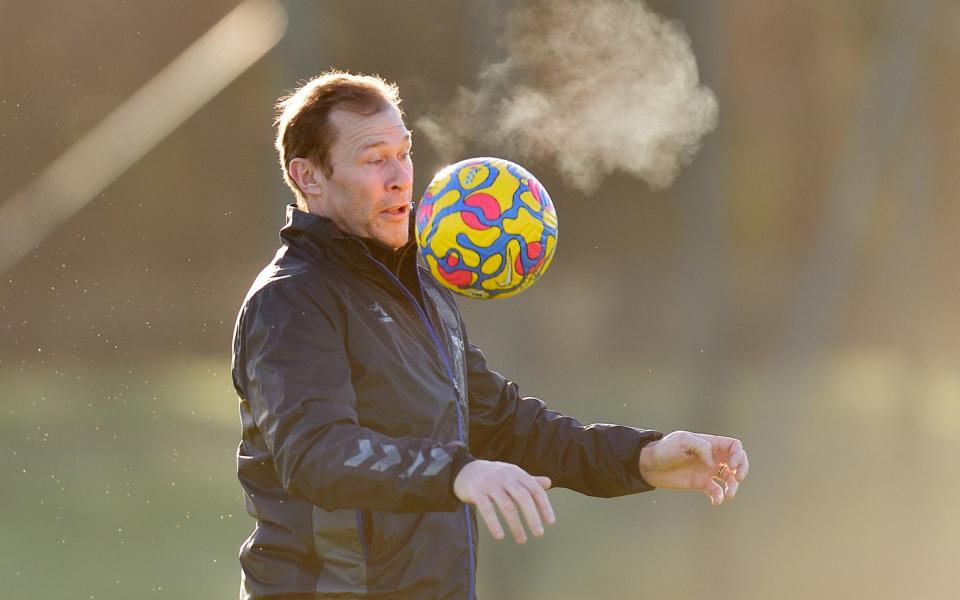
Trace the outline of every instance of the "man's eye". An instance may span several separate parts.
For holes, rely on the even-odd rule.
[[[401,153],[400,156],[401,160],[405,160],[411,158],[413,154],[412,150]]]
[[[375,159],[371,159],[368,163],[368,164],[375,165],[379,165],[384,163],[385,159],[381,158],[377,158]]]

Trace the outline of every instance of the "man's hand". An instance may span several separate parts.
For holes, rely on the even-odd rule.
[[[709,497],[712,504],[719,505],[726,499],[733,499],[740,484],[747,475],[749,467],[748,459],[740,441],[734,438],[679,431],[674,431],[660,440],[649,443],[640,452],[640,472],[647,482],[657,488],[680,490],[701,490]]]
[[[530,475],[518,466],[508,463],[476,460],[464,465],[454,481],[454,493],[462,502],[475,504],[494,539],[501,540],[505,535],[496,513],[495,506],[504,517],[517,543],[524,543],[527,538],[519,516],[521,512],[533,536],[539,537],[544,534],[543,521],[551,525],[555,523],[555,516],[545,490],[550,488],[551,482],[548,477]]]

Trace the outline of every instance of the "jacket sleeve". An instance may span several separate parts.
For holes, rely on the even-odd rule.
[[[639,452],[646,444],[664,437],[661,432],[618,425],[596,424],[585,426],[575,419],[547,408],[541,400],[531,397],[521,397],[518,386],[487,367],[483,354],[477,347],[465,342],[470,411],[470,453],[479,458],[514,463],[532,474],[549,476],[554,486],[568,488],[590,496],[611,497],[647,491],[654,489],[641,476],[639,470]]]
[[[467,448],[461,443],[441,443],[427,439],[410,437],[392,438],[358,424],[355,393],[338,312],[327,291],[319,289],[308,294],[286,281],[273,281],[257,292],[249,301],[237,330],[239,345],[237,364],[239,387],[251,407],[254,421],[272,458],[282,486],[327,510],[346,508],[406,512],[455,510],[460,504],[452,492],[453,467],[461,463]]]

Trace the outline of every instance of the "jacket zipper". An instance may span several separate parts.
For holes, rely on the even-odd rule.
[[[447,372],[449,378],[457,394],[457,421],[459,440],[466,445],[466,440],[464,432],[464,418],[462,414],[462,405],[466,403],[462,392],[453,372],[448,355],[438,337],[434,328],[424,310],[404,284],[387,268],[367,252],[368,257],[394,284],[400,288],[414,308],[427,329]],[[472,524],[469,506],[464,503],[464,512],[468,542],[469,574],[469,600],[474,599],[475,571],[474,549],[472,531]],[[416,267],[416,279],[426,303],[427,297],[423,292],[420,277],[419,267]]]

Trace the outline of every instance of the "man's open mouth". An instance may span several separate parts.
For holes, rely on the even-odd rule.
[[[381,213],[391,216],[401,216],[405,215],[409,212],[410,208],[410,204],[402,204],[386,209]]]

